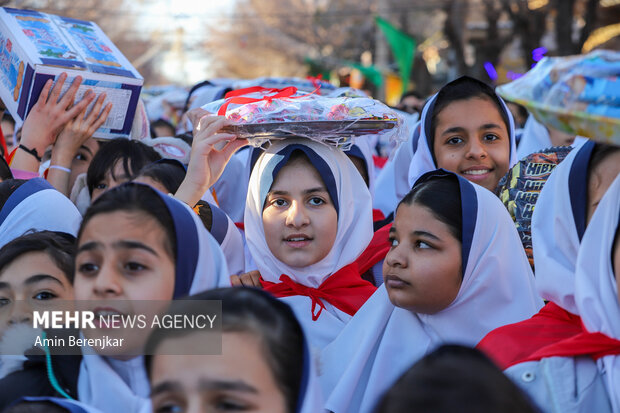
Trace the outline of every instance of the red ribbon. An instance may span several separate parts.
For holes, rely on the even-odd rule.
[[[257,86],[248,88],[240,89],[229,92],[225,95],[226,101],[218,110],[218,116],[226,115],[228,107],[231,103],[238,104],[245,104],[263,101],[270,102],[276,99],[296,99],[309,96],[316,93],[320,87],[307,94],[299,96],[292,96],[298,91],[296,87],[290,86],[282,89],[268,88]],[[257,92],[274,93],[273,95],[266,95],[260,98],[251,98],[243,95]]]
[[[318,74],[317,76],[307,76],[307,80],[310,80],[315,88],[317,88],[317,89],[321,87],[320,82],[321,81],[323,77],[322,74]]]

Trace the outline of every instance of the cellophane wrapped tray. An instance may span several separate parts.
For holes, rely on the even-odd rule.
[[[311,92],[315,91],[323,96],[336,90],[335,86],[328,82],[318,78],[305,79],[290,77],[261,77],[261,78],[242,80],[238,80],[232,84],[232,89],[244,89],[257,86],[269,89],[280,89],[288,87],[295,87],[300,91]]]
[[[339,147],[345,150],[351,146],[356,138],[365,135],[389,134],[391,140],[400,141],[406,140],[407,135],[402,120],[395,111],[377,100],[365,97],[329,97],[316,94],[299,92],[294,86],[281,89],[269,89],[254,87],[244,90],[237,90],[229,93],[226,98],[203,106],[204,110],[214,114],[223,115],[235,123],[224,130],[248,139],[253,146],[261,146],[267,141],[292,137],[303,137]]]
[[[508,84],[498,87],[498,93],[506,99],[523,105],[543,124],[565,132],[590,138],[602,142],[620,145],[620,52],[601,50],[584,55],[561,57],[548,57],[543,59],[531,70],[522,77]]]

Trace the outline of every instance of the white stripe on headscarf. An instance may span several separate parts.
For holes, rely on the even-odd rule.
[[[218,243],[206,229],[200,219],[188,206],[169,195],[165,195],[151,188],[160,195],[173,219],[177,241],[177,250],[175,286],[175,294],[177,298],[215,288],[230,286],[229,275],[226,261]],[[80,401],[97,408],[106,413],[149,411],[149,386],[142,356],[125,361],[90,354],[83,356],[78,379],[78,393]],[[193,274],[179,272],[180,268],[193,269]],[[190,284],[189,289],[177,286]],[[124,185],[142,185],[135,183],[130,183]]]
[[[463,216],[463,239],[472,239],[462,284],[455,300],[445,309],[433,315],[417,314],[395,306],[390,302],[385,285],[381,286],[356,314],[336,339],[321,352],[321,366],[323,373],[320,378],[324,394],[327,399],[326,408],[336,413],[353,412],[370,413],[383,394],[413,363],[443,343],[455,343],[474,346],[490,331],[498,327],[529,318],[543,306],[535,290],[533,275],[513,222],[501,201],[489,191],[458,176],[463,207],[477,205],[475,216]],[[467,229],[475,223],[475,227],[467,236]]]
[[[575,277],[575,294],[576,302],[583,324],[589,332],[599,332],[620,341],[620,302],[618,296],[616,277],[620,277],[619,273],[614,274],[614,269],[612,263],[613,256],[614,238],[620,224],[620,174],[614,181],[600,202],[585,232],[579,252]],[[597,362],[598,370],[605,373],[607,388],[613,412],[620,413],[620,355],[610,355],[600,358]]]
[[[553,302],[573,314],[579,314],[575,302],[575,287],[574,282],[575,268],[581,237],[585,228],[588,179],[587,173],[594,142],[589,142],[578,149],[572,150],[560,164],[555,167],[540,193],[532,217],[532,243],[537,289],[542,298]]]
[[[2,218],[0,222],[0,247],[31,230],[38,231],[47,230],[64,232],[76,236],[82,219],[79,212],[70,200],[51,186],[48,182],[41,178],[34,178],[24,183],[12,193],[0,211]]]
[[[410,164],[408,175],[408,180],[411,188],[420,176],[427,172],[432,171],[438,168],[434,161],[426,131],[433,115],[430,110],[434,105],[437,98],[437,93],[429,99],[424,107],[421,118],[420,129],[420,134],[417,147]],[[501,97],[497,96],[509,121],[508,129],[510,144],[509,168],[512,168],[518,161],[516,146],[514,119],[510,111]]]

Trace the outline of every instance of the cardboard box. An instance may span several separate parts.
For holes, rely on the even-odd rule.
[[[95,23],[41,13],[36,11],[5,8],[0,8],[0,97],[13,117],[18,121],[23,121],[37,100],[47,79],[56,79],[63,72],[67,72],[68,77],[63,88],[63,92],[68,88],[75,77],[79,75],[84,78],[76,97],[77,103],[88,89],[94,90],[97,95],[104,91],[107,95],[105,103],[112,102],[113,107],[107,120],[93,135],[98,138],[128,137],[130,132],[143,82],[142,77]]]

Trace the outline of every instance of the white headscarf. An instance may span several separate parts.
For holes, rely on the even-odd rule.
[[[251,174],[244,220],[246,236],[249,249],[260,273],[266,281],[278,283],[281,274],[286,274],[294,281],[303,285],[315,288],[319,286],[333,273],[356,260],[368,245],[373,236],[371,196],[361,176],[353,164],[342,151],[326,145],[303,139],[288,139],[281,142],[273,143],[259,158]],[[305,268],[290,267],[276,258],[268,247],[265,237],[262,215],[264,203],[274,180],[273,172],[280,170],[294,150],[301,150],[306,154],[323,179],[328,176],[331,182],[324,182],[338,212],[338,229],[334,245],[326,257],[317,263]]]
[[[371,197],[374,197],[376,175],[373,157],[374,149],[372,145],[372,141],[370,136],[363,136],[358,138],[347,153],[349,155],[363,160],[366,167],[368,178],[368,186]]]
[[[520,142],[517,149],[517,158],[522,159],[533,153],[539,152],[545,149],[553,146],[547,129],[544,125],[537,121],[533,115],[530,115],[525,124]],[[589,139],[577,136],[571,146],[575,148],[579,147]]]
[[[408,175],[408,180],[411,188],[417,179],[425,173],[437,169],[429,143],[429,139],[428,134],[432,133],[430,127],[437,94],[431,97],[424,107],[421,118],[420,131],[417,148],[411,162]],[[509,134],[510,146],[509,168],[512,168],[518,161],[516,146],[515,129],[513,116],[503,100],[498,95],[497,97],[509,122],[508,129]]]
[[[230,216],[234,222],[240,222],[243,220],[247,190],[247,181],[243,179],[244,174],[246,170],[246,165],[237,157],[233,155],[227,164],[219,179],[215,183],[212,188],[217,198],[217,205]]]
[[[224,254],[230,274],[240,274],[244,272],[245,266],[245,262],[244,241],[241,233],[232,220],[224,211],[212,203],[207,202],[211,210],[212,218],[211,234],[218,242]]]
[[[177,243],[175,268],[176,272],[174,298],[177,298],[215,288],[229,286],[229,275],[224,256],[217,242],[204,226],[200,219],[188,206],[169,195],[165,195],[147,186],[143,185],[156,192],[164,202],[173,219]],[[127,361],[121,361],[92,354],[83,356],[78,379],[78,393],[80,401],[108,413],[117,413],[121,411],[136,412],[146,408],[148,412],[149,400],[149,386],[142,357],[136,357]],[[134,182],[123,185],[142,185]]]
[[[385,285],[381,286],[356,314],[336,339],[321,352],[321,383],[327,402],[325,408],[337,413],[352,412],[370,413],[383,394],[411,365],[436,347],[447,342],[475,346],[490,330],[531,317],[542,307],[542,301],[536,294],[533,276],[514,224],[501,201],[489,191],[458,176],[461,191],[463,222],[463,257],[469,257],[463,264],[464,277],[458,295],[447,308],[433,315],[418,314],[396,307],[390,302]],[[452,174],[445,171],[437,171],[430,174]]]
[[[0,211],[0,247],[31,230],[40,231],[44,230],[65,232],[76,236],[82,219],[80,213],[69,199],[55,189],[45,180],[41,178],[34,178],[24,183],[12,193]]]
[[[575,294],[576,302],[583,324],[589,332],[599,332],[620,341],[620,304],[617,293],[616,277],[620,277],[619,273],[614,274],[612,263],[614,239],[620,224],[620,174],[614,181],[602,199],[593,215],[583,238],[578,257],[575,278]],[[607,388],[613,412],[620,412],[620,355],[609,355],[598,359],[597,364],[600,372],[605,372]]]
[[[392,157],[388,160],[383,169],[379,172],[376,183],[376,195],[373,200],[374,207],[380,209],[386,216],[393,212],[397,206],[399,201],[409,192],[411,188],[408,175],[409,168],[414,154],[417,148],[418,141],[420,134],[420,123],[418,122],[412,127],[413,133],[409,139],[398,147]]]
[[[553,302],[573,314],[579,314],[575,302],[575,289],[574,280],[575,268],[580,242],[586,227],[586,208],[588,181],[587,170],[595,142],[590,141],[581,147],[570,152],[566,157],[552,172],[539,195],[532,218],[532,242],[537,288],[542,298]]]

